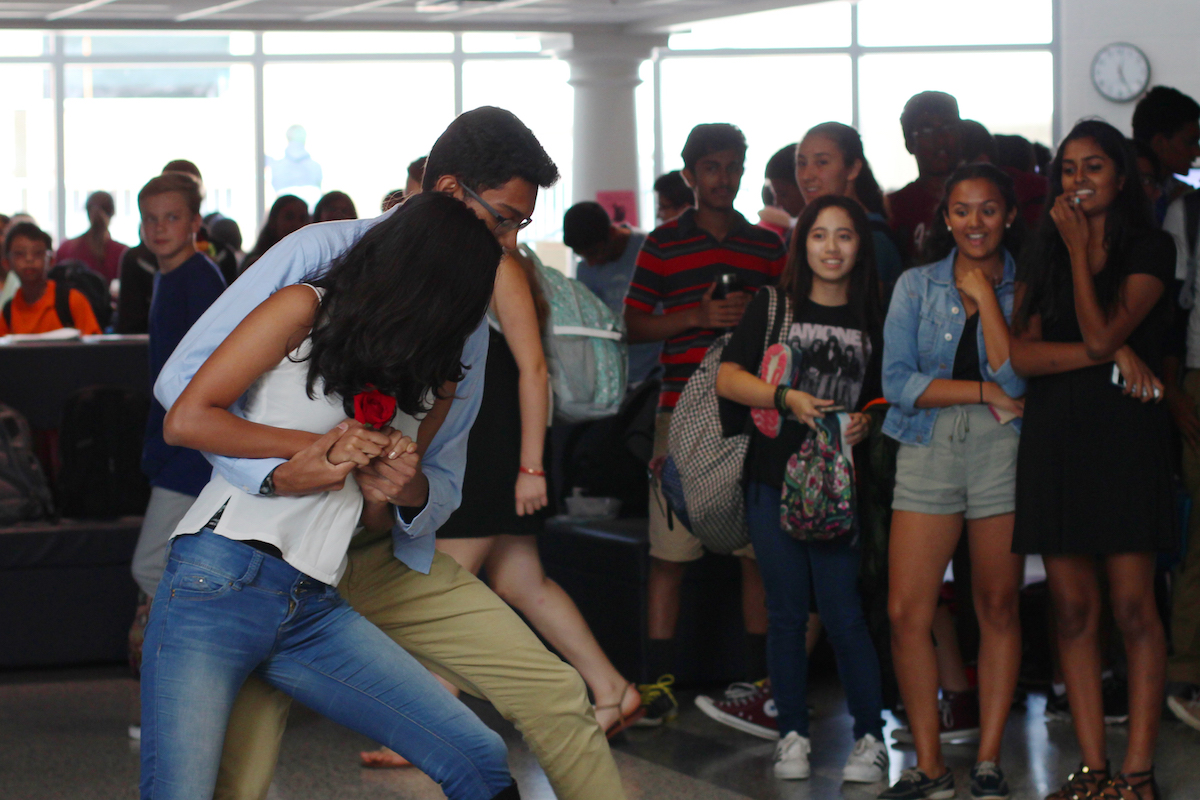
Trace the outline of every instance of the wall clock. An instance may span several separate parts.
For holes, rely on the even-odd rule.
[[[1137,47],[1128,43],[1114,43],[1106,46],[1097,52],[1091,64],[1091,79],[1098,92],[1106,98],[1115,102],[1128,102],[1140,96],[1148,88],[1150,77],[1150,66],[1147,56]]]

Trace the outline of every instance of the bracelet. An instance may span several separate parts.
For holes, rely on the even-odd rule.
[[[519,466],[518,471],[520,473],[537,477],[545,477],[546,474],[544,470],[534,469],[523,466]]]
[[[787,393],[791,388],[785,384],[776,387],[774,395],[774,405],[777,411],[782,414],[787,414],[789,410],[786,403],[786,397]]]

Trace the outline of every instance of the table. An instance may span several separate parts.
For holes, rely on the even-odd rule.
[[[149,392],[148,335],[89,336],[85,341],[28,342],[0,345],[0,401],[21,413],[35,430],[51,430],[59,427],[62,410],[67,399],[76,391],[84,387],[98,384],[127,386]]]

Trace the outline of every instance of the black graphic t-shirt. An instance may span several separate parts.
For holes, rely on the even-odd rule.
[[[822,399],[830,399],[854,412],[881,394],[880,354],[861,322],[848,306],[822,306],[807,299],[793,314],[793,323],[781,338],[793,349],[793,358],[799,364],[798,377],[792,387]],[[782,486],[787,462],[798,449],[810,430],[795,418],[786,421],[779,436],[773,439],[764,436],[751,424],[752,435],[746,465],[746,479],[778,488]],[[735,362],[754,375],[759,375],[763,357],[770,292],[761,290],[752,301],[722,355],[722,362]]]

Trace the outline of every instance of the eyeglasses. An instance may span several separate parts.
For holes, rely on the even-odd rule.
[[[464,192],[499,221],[493,229],[493,234],[497,236],[524,229],[533,222],[530,216],[519,220],[515,220],[500,213],[488,203],[477,193],[460,181],[459,184]]]

